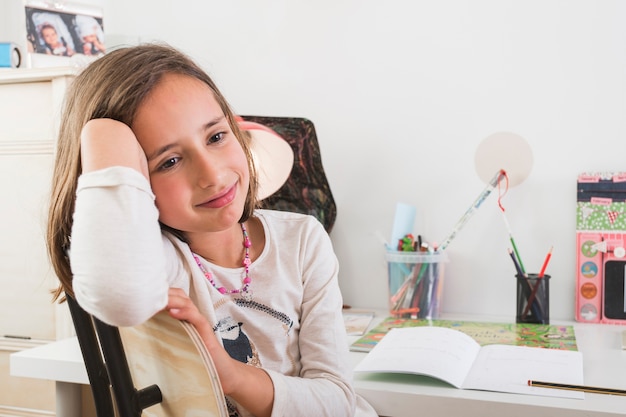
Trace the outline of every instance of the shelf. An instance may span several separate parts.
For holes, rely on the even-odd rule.
[[[49,81],[55,78],[67,76],[76,76],[80,70],[74,67],[64,66],[62,67],[36,68],[20,68],[16,69],[10,68],[0,68],[0,84],[37,82]]]

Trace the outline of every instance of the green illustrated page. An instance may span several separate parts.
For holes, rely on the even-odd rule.
[[[577,350],[576,339],[572,325],[499,323],[444,320],[411,319],[388,317],[375,327],[352,344],[350,348],[351,351],[369,352],[385,335],[390,329],[395,328],[426,326],[432,326],[452,328],[460,331],[475,339],[481,345],[498,344],[550,348],[550,349]]]

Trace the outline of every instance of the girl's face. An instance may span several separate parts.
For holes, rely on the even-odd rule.
[[[190,237],[195,233],[212,232],[224,230],[236,224],[242,214],[249,186],[249,173],[247,160],[243,150],[209,87],[195,78],[176,74],[167,74],[159,83],[140,106],[131,127],[147,157],[151,185],[160,215],[159,220],[170,227],[183,231]]]

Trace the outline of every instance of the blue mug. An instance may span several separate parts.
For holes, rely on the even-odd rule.
[[[9,68],[20,68],[22,61],[22,56],[20,51],[17,45],[12,43],[0,43],[0,67]]]

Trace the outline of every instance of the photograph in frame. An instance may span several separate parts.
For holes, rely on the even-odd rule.
[[[69,59],[73,57],[77,58],[81,57],[94,59],[106,53],[103,20],[101,15],[90,9],[88,14],[83,6],[66,4],[54,6],[47,6],[47,3],[37,2],[32,2],[25,5],[26,38],[26,47],[34,67],[41,66],[48,66],[55,63],[59,65],[69,65]]]

